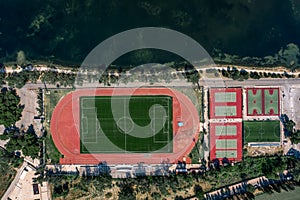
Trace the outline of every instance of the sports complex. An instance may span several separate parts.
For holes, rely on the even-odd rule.
[[[231,161],[241,161],[243,154],[243,147],[246,145],[253,147],[280,146],[281,134],[280,121],[275,117],[280,115],[280,99],[279,88],[268,88],[254,87],[252,88],[212,88],[209,90],[210,106],[209,116],[210,116],[209,136],[210,142],[210,160],[226,158]]]
[[[197,110],[189,98],[177,91],[166,88],[101,88],[97,89],[87,89],[77,90],[68,94],[60,100],[53,112],[50,127],[53,140],[56,146],[63,156],[60,160],[60,164],[97,164],[103,160],[110,164],[135,164],[141,162],[151,164],[155,164],[164,162],[173,163],[185,156],[191,151],[198,137],[199,131],[199,119]]]

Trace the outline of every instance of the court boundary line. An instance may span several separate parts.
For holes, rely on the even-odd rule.
[[[161,144],[165,143],[167,145],[170,141],[170,124],[171,122],[168,116],[166,116],[170,111],[170,99],[172,103],[173,101],[174,100],[167,95],[159,96],[154,95],[148,96],[138,95],[138,98],[149,99],[157,98],[163,100],[167,99],[167,104],[165,105],[160,104],[163,108],[167,110],[166,115],[163,116],[163,118],[154,118],[153,122],[154,122],[155,125],[155,120],[162,120],[165,118],[167,119],[165,123],[168,123],[167,140],[161,141],[156,141],[154,136],[158,134],[153,135],[154,143]],[[133,151],[129,151],[127,148],[127,141],[128,133],[130,133],[131,132],[122,131],[124,134],[124,146],[125,144],[123,151],[119,146],[120,150],[115,151],[111,150],[105,151],[101,150],[94,151],[96,150],[90,151],[83,151],[79,150],[83,153],[86,154],[91,152],[91,154],[96,153],[100,153],[98,154],[105,153],[113,153],[115,154],[124,152],[125,153],[149,153],[153,152],[149,150],[147,151],[139,151],[137,150]],[[137,95],[131,96],[127,96],[122,96],[91,96],[83,96],[79,97],[83,100],[88,99],[102,98],[100,99],[114,99],[123,100],[123,116],[125,116],[126,110],[125,102],[131,98],[136,96]],[[80,143],[84,146],[85,143],[93,144],[97,144],[98,140],[95,142],[87,142],[83,141]],[[168,149],[160,153],[169,153],[170,149],[170,145],[168,145]],[[87,109],[93,109],[97,110],[97,108],[95,107],[90,107]],[[102,118],[102,120],[108,119],[111,120],[111,118]],[[154,115],[155,117],[156,108],[154,108]],[[133,118],[136,119],[148,119],[146,118]],[[103,134],[106,138],[105,133],[101,133],[99,134]],[[160,151],[160,149],[158,149],[154,151]],[[81,111],[84,108],[80,108]],[[126,120],[125,122],[125,128],[126,126]],[[126,115],[126,116],[130,118],[131,117]],[[96,132],[99,133],[99,131]],[[163,131],[162,134],[164,134]],[[162,147],[163,148],[166,146]]]

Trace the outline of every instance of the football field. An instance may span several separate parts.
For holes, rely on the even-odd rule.
[[[280,140],[280,121],[275,120],[277,121],[245,121],[243,122],[244,136],[244,144],[251,142],[279,142]]]
[[[82,96],[80,99],[80,152],[89,154],[94,153],[122,153],[126,152],[141,153],[149,153],[151,152],[166,153],[172,152],[173,148],[172,143],[173,136],[172,119],[172,97],[168,96]]]

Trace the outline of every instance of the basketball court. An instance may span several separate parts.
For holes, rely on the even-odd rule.
[[[275,116],[280,114],[280,103],[279,92],[279,88],[248,88],[246,89],[247,107],[247,115],[250,116]]]

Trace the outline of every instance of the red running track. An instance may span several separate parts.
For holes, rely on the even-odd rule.
[[[67,94],[57,105],[52,114],[51,124],[50,128],[53,140],[58,149],[64,157],[60,159],[60,164],[97,164],[102,161],[105,161],[109,164],[135,164],[141,162],[148,164],[156,164],[164,162],[174,163],[179,159],[188,154],[194,146],[193,138],[197,140],[199,132],[199,119],[197,110],[191,101],[183,94],[177,91],[166,88],[99,88],[97,89],[83,89]],[[131,95],[167,95],[173,97],[173,153],[130,153],[80,154],[80,115],[79,98],[82,96],[112,96]],[[179,121],[183,122],[185,126],[179,127],[178,125]]]

